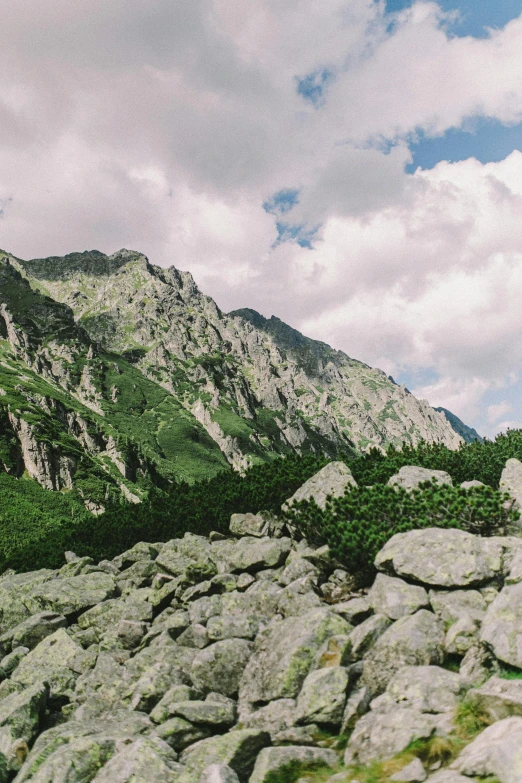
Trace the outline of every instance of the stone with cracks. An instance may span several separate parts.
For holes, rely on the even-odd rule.
[[[263,748],[270,744],[270,735],[264,731],[247,729],[230,732],[224,735],[203,740],[188,748],[181,755],[180,762],[186,766],[187,771],[196,782],[205,769],[211,764],[221,764],[231,767],[237,774],[241,783],[246,783],[254,767],[256,759]]]
[[[234,696],[238,691],[240,682],[244,671],[252,654],[252,644],[243,639],[226,639],[214,643],[198,653],[193,660],[190,675],[195,686],[204,690],[214,690],[226,696]]]
[[[456,708],[463,691],[463,685],[459,675],[437,666],[405,666],[397,672],[388,684],[385,693],[372,703],[372,709],[377,709],[384,712],[389,712],[401,707],[409,707],[424,713],[442,713],[451,711]]]
[[[343,462],[331,462],[308,480],[283,504],[282,509],[286,510],[297,502],[308,500],[314,500],[320,508],[324,509],[326,504],[327,496],[334,498],[343,496],[347,490],[352,487],[356,488],[358,486],[348,466]]]
[[[275,747],[263,749],[257,758],[253,772],[248,783],[269,783],[276,776],[280,779],[284,779],[286,773],[290,776],[295,776],[296,772],[300,767],[308,770],[316,768],[328,767],[333,768],[339,763],[335,751],[319,748],[313,748],[305,746],[292,746],[290,747]]]
[[[287,538],[276,539],[268,537],[259,538],[248,536],[235,541],[227,540],[212,542],[210,557],[217,567],[219,573],[234,573],[248,571],[258,571],[264,569],[276,568],[284,564],[291,547],[291,540]]]
[[[28,618],[18,625],[11,629],[0,637],[0,645],[11,648],[15,648],[21,646],[33,649],[39,642],[59,629],[65,627],[67,624],[66,618],[62,615],[52,612],[42,612]]]
[[[183,769],[181,765],[176,763],[176,755],[168,745],[158,738],[141,738],[123,748],[109,760],[92,780],[92,783],[175,783]]]
[[[429,604],[428,594],[423,587],[411,585],[403,580],[396,577],[391,577],[379,572],[368,595],[368,601],[376,613],[382,614],[393,620],[412,614],[422,608],[426,608]]]
[[[267,520],[261,515],[255,515],[251,513],[244,514],[231,514],[229,529],[232,534],[239,537],[246,536],[262,537],[266,535],[269,526]]]
[[[440,665],[444,660],[444,632],[442,622],[432,613],[422,609],[416,613],[400,619],[384,632],[364,659],[363,668],[363,681],[375,694],[383,692],[394,675],[405,666]]]
[[[295,719],[297,724],[314,724],[336,726],[341,725],[349,682],[348,670],[340,666],[316,670],[310,673],[305,680],[297,700]]]
[[[479,711],[486,714],[493,721],[497,721],[514,716],[522,716],[522,680],[508,680],[497,676],[493,676],[479,688],[471,689],[468,693],[468,700],[477,707]]]
[[[375,563],[378,570],[409,579],[434,587],[453,588],[480,585],[503,573],[504,565],[503,561],[505,546],[501,538],[481,538],[461,530],[428,528],[395,534],[377,555]]]
[[[94,572],[63,579],[55,579],[43,582],[34,587],[28,594],[25,600],[27,607],[32,614],[47,610],[61,614],[66,616],[80,612],[115,596],[118,591],[116,584],[112,576],[103,572]]]
[[[292,617],[274,624],[258,635],[254,648],[254,652],[245,669],[240,688],[240,701],[253,703],[270,701],[283,698],[296,698],[317,654],[325,642],[332,636],[344,634],[351,627],[345,620],[325,609],[317,609],[299,617]]]
[[[60,629],[53,634],[47,637],[25,656],[11,677],[14,681],[26,686],[39,682],[47,681],[50,686],[52,696],[64,695],[75,682],[76,676],[68,665],[83,651],[67,634],[64,629]]]
[[[392,621],[388,617],[378,614],[370,617],[351,631],[349,635],[351,649],[350,658],[355,661],[362,659],[363,657],[388,628],[392,625]]]
[[[406,749],[414,741],[431,737],[436,728],[436,722],[433,716],[421,713],[413,708],[402,708],[389,713],[370,712],[360,718],[355,727],[348,743],[344,759],[345,766],[356,764],[364,765],[376,761],[386,761]]]
[[[502,783],[519,783],[522,779],[522,717],[512,717],[497,722],[485,729],[473,742],[463,749],[456,761],[451,764],[451,768],[464,775],[485,777],[494,776]]]
[[[505,586],[489,607],[483,621],[480,639],[492,649],[496,658],[515,667],[522,668],[522,582],[511,585]]]
[[[481,622],[486,614],[487,606],[485,599],[478,590],[430,590],[429,596],[431,605],[436,614],[448,625],[455,623],[464,616]]]

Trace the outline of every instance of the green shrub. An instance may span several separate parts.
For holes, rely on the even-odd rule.
[[[347,492],[343,497],[329,500],[324,511],[313,500],[297,503],[284,515],[298,533],[317,544],[328,543],[335,557],[348,569],[357,572],[364,572],[370,569],[377,553],[394,534],[427,527],[456,528],[487,536],[495,533],[518,518],[518,512],[504,508],[506,495],[489,487],[478,487],[467,490],[455,487],[426,482],[418,490],[408,491],[401,487],[391,487],[380,484],[370,487],[361,487]]]

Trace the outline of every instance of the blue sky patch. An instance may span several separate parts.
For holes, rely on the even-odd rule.
[[[267,213],[279,216],[288,213],[299,201],[299,195],[300,191],[298,189],[288,188],[286,189],[282,189],[273,195],[273,196],[263,203],[263,208]]]
[[[451,32],[458,36],[471,36],[479,38],[488,37],[487,27],[502,28],[511,20],[521,15],[522,9],[520,0],[437,0],[443,11],[460,11],[460,18],[451,25]],[[386,0],[386,12],[391,13],[399,11],[412,5],[414,0]]]
[[[515,149],[522,150],[522,123],[514,126],[506,126],[496,120],[483,118],[478,118],[464,124],[462,129],[449,129],[443,136],[429,138],[420,133],[417,141],[409,144],[413,157],[412,163],[406,166],[406,173],[413,173],[419,166],[424,169],[433,168],[439,161],[444,160],[455,162],[473,157],[483,163],[500,161],[504,159]]]
[[[297,83],[297,93],[306,100],[312,103],[316,108],[322,104],[323,100],[324,92],[328,84],[333,79],[333,73],[325,68],[302,77],[296,77]]]
[[[284,242],[295,242],[301,247],[309,249],[313,249],[313,242],[319,229],[319,225],[309,230],[304,224],[298,225],[280,221],[275,224],[278,232],[278,237],[274,245],[274,247]]]

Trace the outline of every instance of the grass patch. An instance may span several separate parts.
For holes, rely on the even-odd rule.
[[[494,721],[477,705],[466,699],[458,705],[455,717],[456,733],[456,737],[466,742],[470,742]]]

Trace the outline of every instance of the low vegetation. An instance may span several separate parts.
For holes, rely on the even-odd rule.
[[[291,455],[251,469],[243,476],[226,469],[213,478],[193,484],[178,481],[160,488],[151,484],[143,487],[145,500],[140,506],[109,498],[103,515],[94,518],[85,508],[78,490],[59,493],[46,491],[33,481],[0,473],[0,569],[28,570],[61,565],[66,548],[97,559],[112,557],[140,540],[159,541],[183,535],[185,531],[206,535],[212,530],[226,532],[231,513],[264,510],[280,513],[281,504],[328,461],[325,457],[313,455]],[[360,488],[329,504],[324,512],[312,503],[301,503],[291,517],[301,533],[314,540],[329,543],[338,557],[348,568],[367,569],[379,549],[394,533],[431,526],[459,528],[489,536],[516,520],[517,512],[505,510],[503,494],[497,490],[501,471],[509,457],[522,458],[522,430],[513,430],[490,441],[466,445],[454,452],[442,446],[422,444],[414,449],[407,446],[401,451],[391,447],[386,455],[375,449],[363,456],[347,461]],[[384,486],[389,478],[406,464],[444,470],[451,474],[455,485],[476,477],[488,486],[465,491],[457,487],[427,486],[411,494]]]

